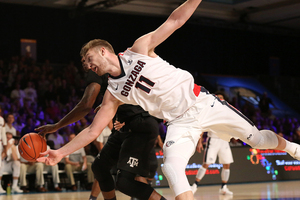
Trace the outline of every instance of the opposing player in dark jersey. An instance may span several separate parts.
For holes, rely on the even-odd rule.
[[[105,192],[112,193],[108,191],[113,191],[114,187],[114,182],[112,176],[108,176],[111,169],[116,164],[118,171],[117,176],[117,188],[122,192],[132,197],[135,197],[141,200],[144,199],[165,199],[157,194],[150,185],[149,186],[145,180],[144,183],[135,180],[140,180],[140,176],[147,177],[149,173],[149,158],[150,152],[153,148],[155,142],[159,132],[158,120],[151,116],[139,106],[124,104],[119,107],[117,112],[116,117],[121,123],[125,121],[125,126],[119,131],[113,130],[102,150],[95,160],[93,166],[93,170],[103,193]]]
[[[116,163],[119,170],[118,181],[119,190],[130,196],[139,198],[140,199],[165,199],[155,191],[152,187],[147,184],[146,180],[140,177],[141,176],[147,177],[149,169],[148,168],[148,161],[149,153],[153,146],[158,134],[158,123],[155,118],[151,116],[140,107],[138,106],[124,105],[120,107],[117,117],[120,122],[125,122],[125,127],[123,127],[122,132],[114,130],[101,152],[96,158],[93,164],[93,171],[97,180],[93,183],[90,199],[96,199],[101,191],[105,199],[115,199],[115,184],[110,172],[110,170]],[[51,133],[65,126],[77,121],[86,115],[92,108],[98,94],[102,95],[107,86],[107,75],[100,76],[89,70],[87,78],[87,83],[88,85],[80,102],[65,117],[55,124],[48,124],[37,128],[36,130],[41,134]]]

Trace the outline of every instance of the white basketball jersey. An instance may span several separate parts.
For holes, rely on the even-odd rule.
[[[126,49],[125,53],[119,53],[120,65],[123,71],[121,75],[117,77],[110,76],[108,80],[108,89],[114,97],[127,104],[140,105],[145,110],[155,117],[169,121],[174,119],[182,114],[196,102],[196,96],[193,91],[194,87],[194,80],[192,76],[189,72],[176,68],[165,61],[158,56],[154,58],[136,53]]]
[[[219,138],[217,135],[210,131],[207,133],[208,138],[209,137],[214,138]]]

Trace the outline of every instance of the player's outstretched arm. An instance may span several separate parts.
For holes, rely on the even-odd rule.
[[[107,126],[114,116],[121,102],[118,100],[107,90],[104,96],[103,102],[101,108],[97,113],[91,125],[82,131],[73,139],[64,146],[59,149],[55,151],[51,150],[41,155],[46,155],[49,153],[49,157],[39,158],[38,157],[37,161],[45,163],[49,165],[53,165],[57,163],[64,157],[81,148],[82,148],[90,143],[94,140],[102,133],[103,129]]]
[[[79,103],[63,118],[58,122],[54,124],[49,124],[42,126],[39,127],[35,129],[39,134],[45,136],[45,134],[54,132],[61,128],[77,121],[84,117],[91,110],[94,103],[100,91],[101,87],[98,83],[90,83],[86,88],[83,96]]]
[[[175,9],[164,23],[158,28],[154,31],[147,34],[137,39],[130,50],[134,51],[134,52],[154,57],[156,56],[154,52],[155,47],[156,47],[169,37],[172,33],[186,23],[186,22],[191,16],[197,8],[200,3],[203,0],[188,0],[185,2],[176,9]]]

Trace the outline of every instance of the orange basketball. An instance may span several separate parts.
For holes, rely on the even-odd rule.
[[[43,152],[47,150],[47,145],[45,140],[43,137],[36,133],[28,133],[21,138],[19,142],[18,149],[21,156],[26,160],[30,162],[32,162],[36,161],[37,158],[41,157],[39,153]]]

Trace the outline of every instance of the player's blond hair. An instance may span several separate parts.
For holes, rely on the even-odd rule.
[[[95,39],[88,42],[89,43],[84,44],[80,52],[80,56],[83,57],[85,56],[89,49],[95,48],[99,48],[100,49],[102,47],[106,48],[109,52],[114,53],[114,50],[111,44],[108,42],[104,40],[100,39]]]

